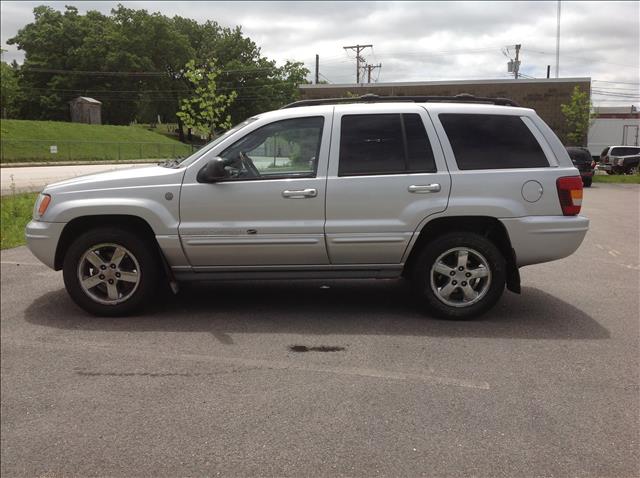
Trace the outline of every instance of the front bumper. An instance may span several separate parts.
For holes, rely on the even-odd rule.
[[[25,234],[27,245],[30,250],[34,255],[37,258],[50,268],[55,269],[55,256],[58,243],[61,235],[66,223],[54,223],[33,220],[26,225]]]
[[[519,218],[506,218],[501,220],[507,230],[516,255],[516,263],[518,267],[560,259],[568,256],[575,252],[582,242],[588,230],[590,220],[582,216],[528,216]]]

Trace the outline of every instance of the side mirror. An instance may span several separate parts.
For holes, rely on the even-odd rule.
[[[196,178],[199,183],[214,183],[227,178],[228,174],[224,168],[227,164],[226,160],[220,157],[214,157],[208,161],[206,165],[199,171]]]

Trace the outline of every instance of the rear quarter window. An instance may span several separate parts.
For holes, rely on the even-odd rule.
[[[439,118],[448,137],[459,169],[464,170],[496,169],[511,168],[531,168],[548,167],[549,163],[539,143],[519,116],[498,115],[442,113]]]

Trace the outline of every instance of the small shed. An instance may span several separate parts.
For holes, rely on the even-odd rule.
[[[73,122],[92,124],[101,124],[101,107],[102,103],[94,98],[79,96],[69,102],[70,106],[71,120]]]

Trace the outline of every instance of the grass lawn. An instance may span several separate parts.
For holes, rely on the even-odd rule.
[[[628,175],[598,175],[593,175],[593,183],[613,183],[636,184],[640,184],[640,174]]]
[[[0,197],[0,215],[1,219],[0,228],[0,249],[7,249],[25,244],[24,231],[26,224],[30,221],[35,201],[39,193],[30,193],[26,194],[20,194]]]
[[[192,150],[191,146],[184,144],[165,135],[142,127],[132,126],[92,125],[77,123],[46,121],[8,120],[0,120],[2,147],[0,162],[4,163],[38,161],[101,160],[119,160],[172,158],[189,155]],[[50,146],[57,145],[57,153],[51,153]]]

